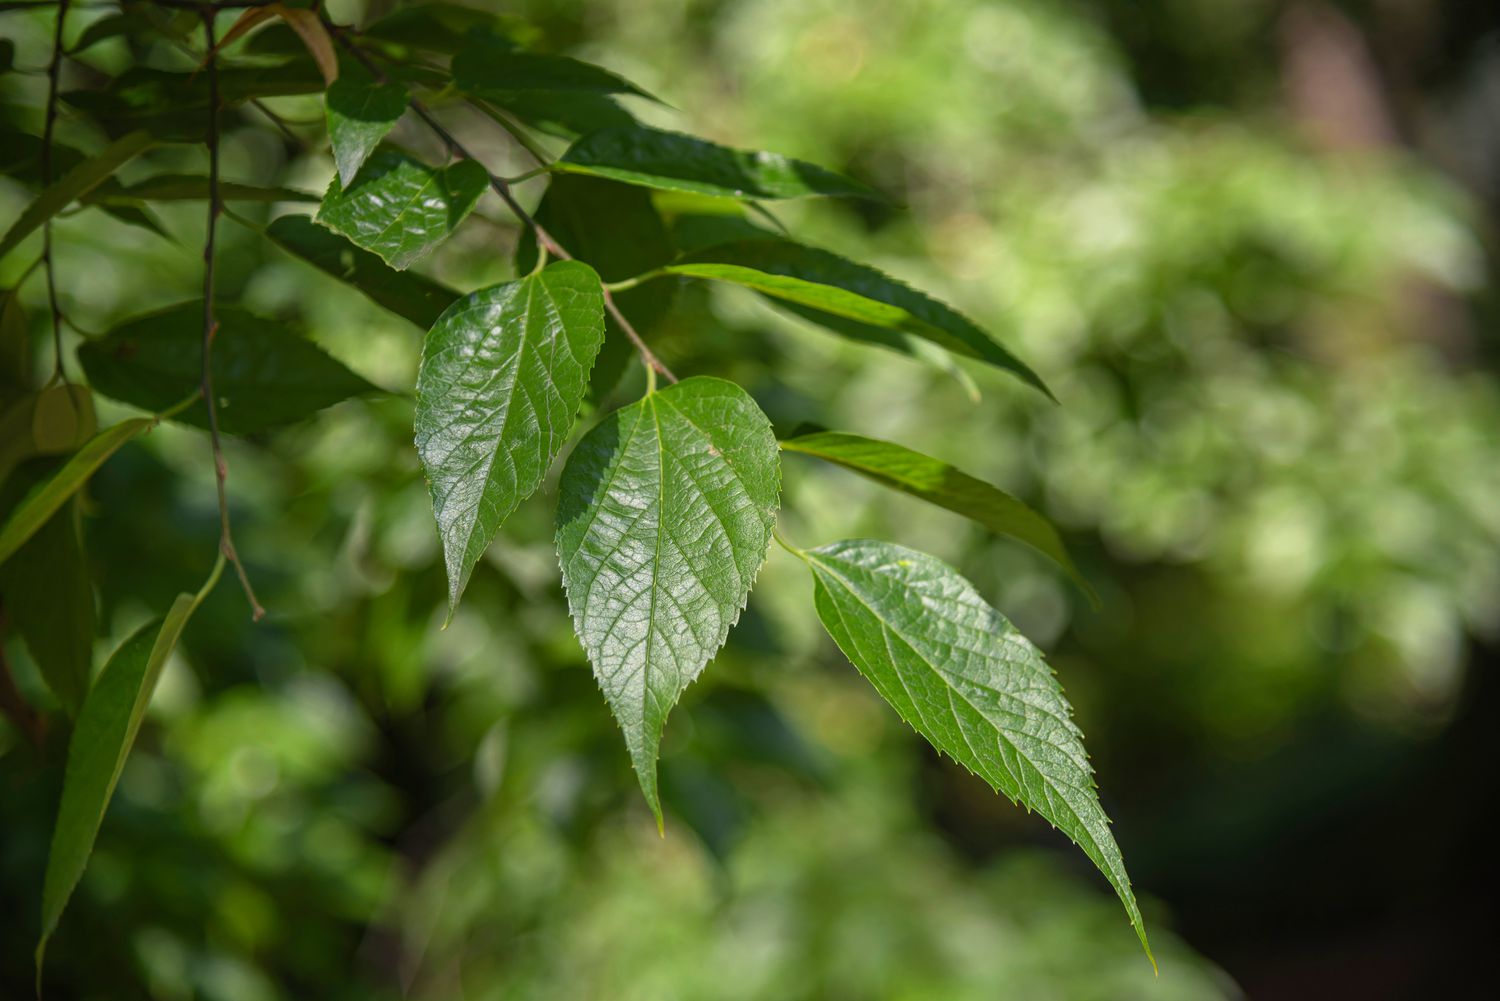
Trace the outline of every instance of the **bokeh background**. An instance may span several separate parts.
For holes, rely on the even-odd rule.
[[[230,446],[236,537],[271,615],[257,626],[227,581],[194,620],[162,683],[83,880],[49,952],[46,997],[73,998],[1119,999],[1484,997],[1493,971],[1496,865],[1483,820],[1495,810],[1500,589],[1500,387],[1495,222],[1500,216],[1500,7],[1466,0],[1092,0],[536,0],[505,7],[531,24],[535,47],[596,60],[663,96],[673,107],[633,106],[646,121],[834,165],[891,193],[898,207],[803,202],[776,210],[793,232],[930,289],[992,328],[1051,383],[1062,405],[976,367],[977,404],[948,376],[882,350],[849,345],[730,289],[684,288],[655,342],[673,368],[739,379],[786,433],[804,420],[893,439],[954,461],[1026,498],[1057,520],[1102,600],[1096,609],[1040,559],[963,521],[793,455],[786,458],[783,530],[803,545],[872,534],[949,559],[1049,654],[1076,708],[1162,964],[1155,978],[1115,901],[1079,851],[920,743],[817,630],[804,570],[776,550],[729,645],[671,718],[662,759],[668,835],[659,839],[571,629],[555,570],[549,488],[523,505],[476,572],[464,604],[446,631],[438,540],[411,443],[411,389],[421,332],[227,221],[220,242],[221,295],[299,326],[391,396],[341,405],[314,422]],[[111,460],[91,484],[85,524],[102,615],[97,657],[207,572],[218,534],[208,445],[201,432],[166,426]],[[86,331],[198,294],[201,206],[163,207],[168,239],[88,210],[57,223],[64,306]],[[0,727],[0,997],[29,997],[41,875],[61,768]],[[306,142],[289,140],[247,111],[225,135],[226,177],[321,191],[332,171],[314,97],[269,101]],[[490,202],[424,269],[465,289],[509,277],[516,229]],[[0,84],[5,119],[37,131],[51,13],[0,14],[15,56]],[[96,45],[65,73],[89,87],[143,53],[180,66],[127,36]],[[455,126],[503,173],[526,167],[493,126],[453,110]],[[203,169],[201,152],[179,147],[142,158],[129,174]],[[21,643],[3,639],[23,690],[45,703]],[[22,294],[43,358],[44,290],[32,280]],[[360,22],[391,3],[330,2],[338,20]],[[25,205],[26,185],[0,180],[0,220]],[[69,35],[111,10],[83,5]],[[253,222],[302,207],[248,207]],[[27,261],[0,265],[7,286]]]

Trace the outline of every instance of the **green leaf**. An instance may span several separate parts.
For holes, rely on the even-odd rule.
[[[874,540],[845,540],[799,554],[814,572],[816,612],[836,644],[898,714],[941,752],[945,752],[1011,800],[1039,813],[1081,847],[1115,888],[1149,958],[1150,949],[1124,864],[1096,792],[1090,763],[1061,687],[1040,653],[953,568],[927,554]]]
[[[494,116],[502,114],[491,107],[502,107],[503,111],[541,132],[569,140],[603,129],[638,125],[636,119],[610,96],[584,92],[555,92],[526,91],[505,93],[502,100],[472,99],[479,108]]]
[[[765,558],[778,505],[780,478],[779,459],[769,421],[744,389],[723,380],[694,376],[609,415],[579,442],[561,476],[557,538],[562,574],[575,627],[606,698],[622,730],[644,794],[661,824],[656,768],[660,738],[671,707],[726,640]]]
[[[598,178],[567,174],[554,176],[533,217],[572,255],[593,267],[604,281],[619,281],[656,269],[673,258],[674,249],[648,190]],[[612,294],[616,305],[639,334],[647,339],[671,309],[679,282],[654,281]],[[593,369],[587,398],[596,403],[615,387],[636,350],[612,316],[606,315],[606,340]],[[516,251],[516,273],[527,274],[536,262],[535,236],[529,228],[523,230]]]
[[[409,100],[408,90],[400,83],[382,83],[346,72],[328,88],[325,99],[328,133],[332,146],[340,184],[347,189],[367,159],[403,115]]]
[[[605,177],[640,186],[729,197],[776,199],[818,195],[859,197],[878,200],[880,196],[867,186],[821,167],[772,153],[737,150],[690,136],[638,126],[605,129],[580,138],[555,165],[556,169]]]
[[[280,217],[270,223],[263,232],[273,243],[324,272],[350,285],[379,305],[426,330],[459,297],[460,293],[413,272],[396,271],[376,255],[358,247],[344,237],[316,224],[308,216],[290,215]]]
[[[427,333],[417,380],[416,444],[429,484],[448,574],[450,614],[461,596],[473,567],[502,524],[520,502],[536,490],[573,427],[592,365],[604,337],[602,292],[597,274],[584,263],[562,260],[527,278],[477,291],[455,303]]]
[[[1022,541],[1057,563],[1093,601],[1096,595],[1074,565],[1054,527],[1045,517],[1009,494],[946,463],[893,443],[847,433],[826,431],[802,435],[781,442],[782,449],[814,456],[858,473],[878,483],[922,499],[966,517],[994,531]]]
[[[206,200],[209,196],[209,177],[200,175],[163,174],[129,185],[123,185],[105,192],[97,191],[84,200],[88,202],[109,204],[154,201],[161,202]],[[219,196],[222,201],[279,202],[316,202],[320,200],[317,195],[296,189],[277,186],[263,186],[220,180],[219,185]]]
[[[627,94],[658,100],[649,93],[621,77],[600,67],[568,57],[506,50],[486,40],[478,40],[466,46],[456,54],[451,65],[454,83],[458,89],[470,95],[492,100],[504,106],[507,95],[528,92],[568,92],[598,94]]]
[[[217,580],[222,561],[198,594],[180,594],[165,617],[143,626],[122,643],[108,661],[85,700],[69,744],[62,795],[47,864],[43,893],[41,932],[35,955],[39,982],[46,944],[85,868],[108,805],[163,668],[189,618]]]
[[[1032,370],[970,320],[949,307],[874,269],[825,251],[778,239],[752,239],[709,247],[687,256],[664,269],[669,273],[739,284],[771,297],[875,327],[898,331],[929,340],[950,351],[983,361],[1009,371],[1050,396],[1046,386]],[[799,310],[799,314],[817,322],[817,315]]]
[[[220,428],[230,434],[250,434],[300,420],[345,398],[380,391],[306,339],[286,329],[286,325],[257,317],[239,307],[221,306],[216,309],[217,329],[211,354]],[[151,411],[163,411],[194,393],[201,381],[203,310],[201,302],[188,302],[126,321],[103,337],[80,346],[77,356],[96,392]],[[208,427],[208,408],[200,401],[173,418],[200,427]]]
[[[93,639],[96,631],[94,593],[86,566],[79,522],[80,506],[76,497],[55,514],[0,567],[0,592],[4,598],[6,617],[20,633],[42,678],[69,717],[76,717],[89,687]]]
[[[353,185],[345,190],[335,178],[317,214],[316,221],[382,257],[391,266],[401,271],[418,261],[452,233],[474,207],[488,183],[488,173],[475,161],[463,160],[444,168],[432,168],[394,150],[383,148],[373,153]]]
[[[135,132],[116,140],[96,156],[74,167],[55,183],[38,194],[0,240],[0,258],[4,257],[32,232],[41,227],[43,223],[105,181],[124,163],[152,145],[153,139],[144,132]]]
[[[0,563],[4,563],[41,528],[66,501],[77,492],[99,466],[125,443],[157,422],[155,417],[125,420],[101,431],[75,452],[57,472],[31,490],[0,528]]]
[[[17,393],[30,385],[32,376],[30,327],[17,288],[0,289],[0,393],[6,401],[15,400]]]
[[[202,142],[206,138],[210,92],[207,74],[196,70],[174,71],[136,65],[111,81],[107,88],[65,92],[60,95],[62,101],[86,113],[112,135],[140,130],[166,141]],[[217,73],[220,108],[231,108],[253,99],[316,93],[324,90],[324,80],[317,65],[304,55],[275,66],[221,66]]]
[[[455,3],[431,2],[404,6],[373,22],[361,32],[362,39],[394,44],[404,48],[418,48],[452,55],[466,47],[476,39],[482,39],[491,46],[506,46],[523,39],[517,37],[531,33],[534,29],[513,16],[499,15]]]

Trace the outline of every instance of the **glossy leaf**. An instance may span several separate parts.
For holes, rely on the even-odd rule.
[[[344,237],[316,224],[308,216],[290,215],[276,218],[263,232],[276,245],[333,277],[355,288],[377,304],[410,321],[425,330],[460,296],[458,292],[413,272],[395,271],[378,256],[355,245]]]
[[[129,440],[155,424],[156,418],[138,418],[123,421],[101,431],[75,452],[61,468],[30,491],[0,528],[0,563],[5,562],[42,527],[63,504],[78,491],[100,465]]]
[[[69,744],[62,794],[47,863],[43,892],[41,932],[35,955],[39,981],[46,944],[85,868],[107,808],[163,668],[190,617],[217,579],[218,571],[198,594],[180,594],[165,617],[144,625],[122,643],[105,666],[85,700]]]
[[[781,449],[810,455],[851,470],[881,484],[958,513],[994,531],[1022,541],[1057,563],[1092,599],[1095,594],[1073,564],[1055,528],[1045,517],[1009,494],[946,463],[894,443],[841,432],[822,431],[782,440]]]
[[[751,239],[702,249],[665,268],[669,273],[739,284],[771,297],[871,326],[899,331],[927,339],[946,349],[1006,369],[1050,396],[1050,392],[1032,370],[970,320],[944,304],[875,269],[825,251],[778,239]],[[815,322],[816,314],[803,314]]]
[[[297,421],[348,397],[379,391],[310,341],[288,330],[284,324],[262,319],[238,307],[221,306],[216,309],[217,328],[212,353],[214,381],[220,428],[227,433],[249,434]],[[80,346],[77,355],[95,391],[146,410],[163,411],[191,395],[200,384],[203,320],[201,303],[188,302],[127,321],[103,337]],[[200,401],[173,418],[202,428],[208,425],[207,407]]]
[[[327,126],[340,184],[347,189],[368,158],[405,112],[409,98],[408,90],[399,83],[381,83],[368,77],[345,74],[328,88],[325,98]]]
[[[737,198],[778,199],[820,195],[879,199],[879,195],[867,186],[821,167],[773,153],[738,150],[689,136],[640,126],[610,128],[582,137],[555,164],[556,169],[596,175],[647,187]]]
[[[395,269],[403,270],[419,260],[450,235],[474,207],[489,181],[484,167],[471,160],[462,160],[444,168],[432,168],[392,149],[379,149],[371,156],[353,185],[345,190],[335,178],[317,214],[316,221],[380,256]]]
[[[0,239],[0,259],[9,253],[27,236],[48,220],[106,180],[123,164],[150,146],[154,140],[145,132],[135,132],[118,139],[94,157],[76,165],[53,184],[39,193]]]
[[[606,698],[622,730],[644,794],[661,823],[656,767],[660,738],[670,709],[725,641],[766,556],[779,499],[779,461],[769,421],[743,389],[724,380],[694,376],[610,414],[581,440],[566,464],[560,485],[558,550],[574,625]]]
[[[80,505],[76,496],[53,515],[10,559],[0,566],[0,590],[6,618],[21,635],[41,677],[70,718],[77,716],[89,686],[96,613],[93,590],[86,567],[79,522]]]
[[[946,753],[1011,800],[1039,813],[1081,847],[1114,887],[1149,957],[1150,948],[1122,858],[1097,794],[1088,757],[1061,687],[1040,653],[953,568],[927,554],[874,540],[849,540],[801,553],[814,575],[816,612],[839,647],[899,715],[940,751]]]
[[[483,289],[461,299],[440,317],[426,337],[417,381],[416,444],[429,484],[448,574],[450,609],[457,605],[474,565],[518,503],[537,489],[573,427],[591,369],[604,337],[604,306],[598,275],[584,263],[562,260],[527,278]]]

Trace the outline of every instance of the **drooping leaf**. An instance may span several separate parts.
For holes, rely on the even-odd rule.
[[[582,262],[561,261],[525,278],[484,289],[461,299],[441,316],[426,337],[417,381],[416,446],[428,479],[448,572],[450,609],[457,604],[475,563],[518,503],[537,489],[573,426],[593,363],[604,337],[604,307],[598,275]]]
[[[419,260],[450,235],[474,207],[489,181],[485,169],[475,161],[463,160],[444,168],[432,168],[396,151],[382,148],[371,155],[353,185],[345,190],[335,178],[316,216],[317,222],[349,238],[354,243],[381,256],[391,266],[401,271]]]
[[[628,94],[656,100],[652,95],[616,74],[597,66],[568,57],[510,50],[485,40],[477,40],[467,45],[455,55],[451,65],[454,83],[458,89],[470,95],[494,100],[503,106],[508,94],[530,92],[568,92],[602,94]]]
[[[1058,564],[1093,599],[1093,591],[1074,565],[1054,526],[1042,515],[1009,494],[946,463],[894,443],[841,432],[822,431],[781,441],[781,448],[817,457],[851,470],[874,481],[962,515],[994,531],[1021,540]]]
[[[250,434],[300,420],[348,397],[380,391],[308,340],[292,332],[283,324],[260,318],[239,307],[219,306],[215,313],[218,326],[211,351],[220,430],[233,434]],[[105,336],[81,345],[77,355],[94,389],[105,396],[152,411],[163,411],[191,395],[200,384],[203,328],[202,303],[188,302],[126,321]],[[208,427],[207,407],[201,401],[176,415],[173,419],[201,427]]]
[[[316,224],[308,216],[290,215],[276,218],[264,230],[265,235],[278,246],[322,271],[350,285],[381,306],[426,330],[460,296],[458,292],[413,272],[394,270],[378,256],[355,245],[344,237]]]
[[[1046,386],[1032,370],[961,313],[875,269],[822,250],[779,239],[753,239],[703,248],[666,267],[666,272],[732,283],[756,290],[766,296],[875,327],[904,332],[933,341],[944,349],[983,361],[1009,371],[1050,396]],[[798,312],[817,322],[817,313]]]
[[[503,102],[481,98],[473,99],[475,105],[493,117],[508,114],[540,132],[568,140],[603,129],[634,126],[638,124],[635,118],[609,95],[584,92],[561,92],[522,91],[505,93]]]
[[[392,44],[405,48],[416,48],[452,55],[479,39],[492,46],[512,46],[534,32],[533,28],[515,17],[493,13],[473,7],[440,1],[402,6],[367,26],[361,34],[364,40]]]
[[[111,81],[106,88],[63,92],[61,100],[87,114],[112,136],[140,130],[165,141],[202,142],[206,138],[210,92],[207,73],[134,66]],[[221,66],[217,72],[220,108],[232,108],[253,99],[316,93],[324,89],[323,74],[312,60],[304,56],[269,66]]]
[[[621,727],[644,794],[661,823],[656,770],[659,743],[668,712],[728,637],[766,555],[779,498],[779,461],[769,421],[743,389],[724,380],[694,376],[611,414],[581,440],[566,464],[560,485],[558,547],[563,579],[576,630],[608,702]]]
[[[94,594],[86,567],[79,523],[80,506],[75,495],[0,567],[0,595],[3,599],[6,617],[21,635],[41,677],[70,718],[77,716],[89,686],[93,639],[96,631]]]
[[[620,281],[660,267],[675,255],[663,223],[646,189],[580,175],[559,175],[553,178],[533,217],[576,258],[592,266],[604,281]],[[638,333],[647,338],[670,310],[678,288],[676,281],[653,281],[613,294],[615,303]],[[606,315],[606,337],[591,377],[588,399],[596,403],[618,383],[626,366],[636,352],[612,316]],[[516,273],[528,274],[536,261],[536,239],[528,227],[517,244]]]
[[[53,455],[69,453],[80,447],[97,433],[97,421],[92,396],[87,387],[75,385],[61,384],[47,387],[37,393],[32,411],[30,433],[34,455]]]
[[[409,98],[408,90],[399,83],[382,83],[365,76],[346,74],[328,88],[325,98],[327,127],[341,186],[348,188],[367,159],[405,112]]]
[[[69,458],[67,462],[51,476],[33,488],[11,513],[0,530],[0,563],[4,563],[82,486],[99,466],[125,443],[155,423],[155,418],[137,418],[120,422],[98,433]]]
[[[1097,794],[1088,757],[1061,687],[1040,653],[954,569],[931,556],[893,544],[870,540],[846,540],[800,553],[814,574],[816,612],[837,645],[901,717],[940,751],[946,753],[1011,800],[1039,813],[1083,849],[1116,890],[1149,957],[1150,949],[1125,867]]]
[[[4,257],[26,237],[59,212],[106,180],[124,163],[149,147],[153,141],[145,132],[136,132],[119,138],[94,157],[75,166],[53,184],[39,193],[0,239],[0,258]]]
[[[118,186],[107,191],[97,190],[84,200],[88,202],[108,204],[142,202],[200,201],[209,198],[209,177],[200,175],[165,174],[152,177],[133,184]],[[282,186],[262,186],[238,182],[220,180],[219,185],[219,196],[222,201],[279,202],[316,202],[320,200],[316,194]]]
[[[639,126],[606,129],[580,138],[555,165],[557,169],[608,177],[628,184],[738,198],[777,199],[819,195],[877,199],[881,196],[866,186],[830,170],[777,154],[734,149],[686,135]]]
[[[39,981],[46,945],[85,868],[108,805],[149,704],[161,672],[189,618],[217,580],[218,570],[201,591],[195,594],[180,594],[165,617],[146,624],[124,641],[108,661],[84,701],[69,744],[62,794],[47,863],[43,891],[41,932],[35,955]]]

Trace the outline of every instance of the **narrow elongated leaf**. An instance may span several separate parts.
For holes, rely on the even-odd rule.
[[[668,711],[726,640],[766,556],[779,499],[779,461],[769,421],[743,389],[724,380],[694,376],[611,414],[584,437],[567,461],[560,486],[558,545],[562,574],[575,627],[606,698],[622,730],[644,794],[661,824],[655,762]]]
[[[1124,864],[1098,797],[1081,734],[1071,719],[1071,708],[1044,657],[953,568],[929,555],[885,542],[850,539],[800,553],[814,574],[816,607],[822,623],[843,652],[901,717],[939,750],[951,756],[1012,801],[1036,811],[1079,845],[1115,888],[1149,957],[1150,949]]]
[[[426,337],[417,381],[416,446],[428,479],[448,572],[450,609],[456,605],[477,560],[519,502],[536,490],[573,427],[592,365],[604,338],[604,306],[598,274],[581,262],[562,260],[526,278],[480,290],[458,301],[440,317]]]
[[[478,40],[466,46],[454,56],[451,66],[454,84],[469,95],[495,100],[503,106],[506,95],[519,92],[566,92],[600,94],[629,94],[656,100],[652,95],[625,79],[598,66],[568,57],[508,50],[485,40]]]
[[[327,125],[340,183],[344,188],[348,188],[367,159],[405,112],[409,98],[408,90],[400,83],[381,83],[370,78],[345,74],[328,88],[325,98]]]
[[[190,617],[217,580],[217,570],[202,590],[195,594],[180,594],[165,617],[144,625],[121,644],[105,666],[85,700],[70,741],[61,800],[48,859],[43,892],[41,933],[35,954],[39,981],[46,944],[85,868],[107,808],[163,668]]]
[[[6,617],[22,636],[41,677],[70,718],[77,716],[89,686],[93,639],[96,631],[94,594],[85,562],[79,523],[79,505],[76,497],[63,506],[0,568],[0,594],[4,599]]]
[[[650,271],[670,261],[675,252],[648,190],[584,175],[559,175],[553,178],[534,214],[537,221],[576,258],[592,266],[604,281],[618,281]],[[648,339],[673,305],[679,281],[653,281],[613,294],[616,305],[639,334]],[[636,351],[613,317],[605,315],[606,339],[594,367],[587,398],[596,403],[615,386]],[[535,234],[527,227],[517,244],[516,273],[527,274],[536,262]]]
[[[485,168],[472,160],[463,160],[444,168],[432,168],[394,150],[380,149],[371,155],[353,185],[345,190],[335,178],[317,214],[316,221],[382,257],[391,266],[401,271],[418,261],[452,233],[474,207],[489,180]]]
[[[709,247],[689,255],[666,268],[666,272],[738,284],[774,298],[869,325],[900,331],[933,341],[949,351],[981,360],[1013,373],[1050,396],[1046,386],[1032,370],[966,317],[940,302],[875,269],[822,250],[779,239],[752,239]],[[816,322],[816,314],[800,313]]]
[[[27,236],[74,201],[104,182],[124,163],[149,147],[153,141],[146,132],[135,132],[122,137],[111,144],[96,156],[77,165],[51,186],[40,192],[24,210],[0,240],[0,259],[9,253]]]
[[[380,391],[309,341],[288,330],[285,325],[254,316],[239,307],[223,306],[216,308],[217,329],[212,352],[214,383],[221,429],[232,434],[249,434],[299,420],[348,397]],[[202,303],[188,302],[127,321],[105,336],[80,346],[77,356],[95,390],[104,395],[151,411],[162,411],[191,395],[200,384],[202,349]],[[207,406],[200,402],[176,415],[174,419],[201,427],[208,427]]]
[[[426,330],[460,296],[458,292],[413,272],[394,270],[378,256],[355,245],[344,237],[316,224],[307,216],[292,215],[276,218],[263,231],[273,243],[324,272],[350,285],[381,306]]]
[[[801,435],[781,442],[782,449],[814,456],[858,473],[874,481],[962,515],[994,531],[1020,540],[1056,562],[1093,599],[1093,591],[1074,565],[1054,526],[1042,515],[1009,494],[946,463],[894,443],[841,432],[824,432]]]
[[[867,186],[829,170],[777,154],[734,149],[686,135],[639,126],[606,129],[580,138],[554,166],[558,169],[601,176],[640,186],[738,198],[777,199],[819,195],[879,199],[879,195]]]
[[[200,175],[166,174],[153,177],[134,184],[120,186],[107,191],[99,190],[83,200],[108,204],[153,201],[161,202],[206,200],[209,195],[209,177]],[[278,202],[316,202],[320,200],[316,194],[291,188],[276,186],[263,186],[220,180],[219,185],[219,196],[223,201]]]
[[[45,524],[50,517],[82,486],[99,466],[125,443],[154,424],[156,418],[138,418],[123,421],[101,431],[75,452],[61,468],[30,491],[0,528],[0,563],[5,562]]]

